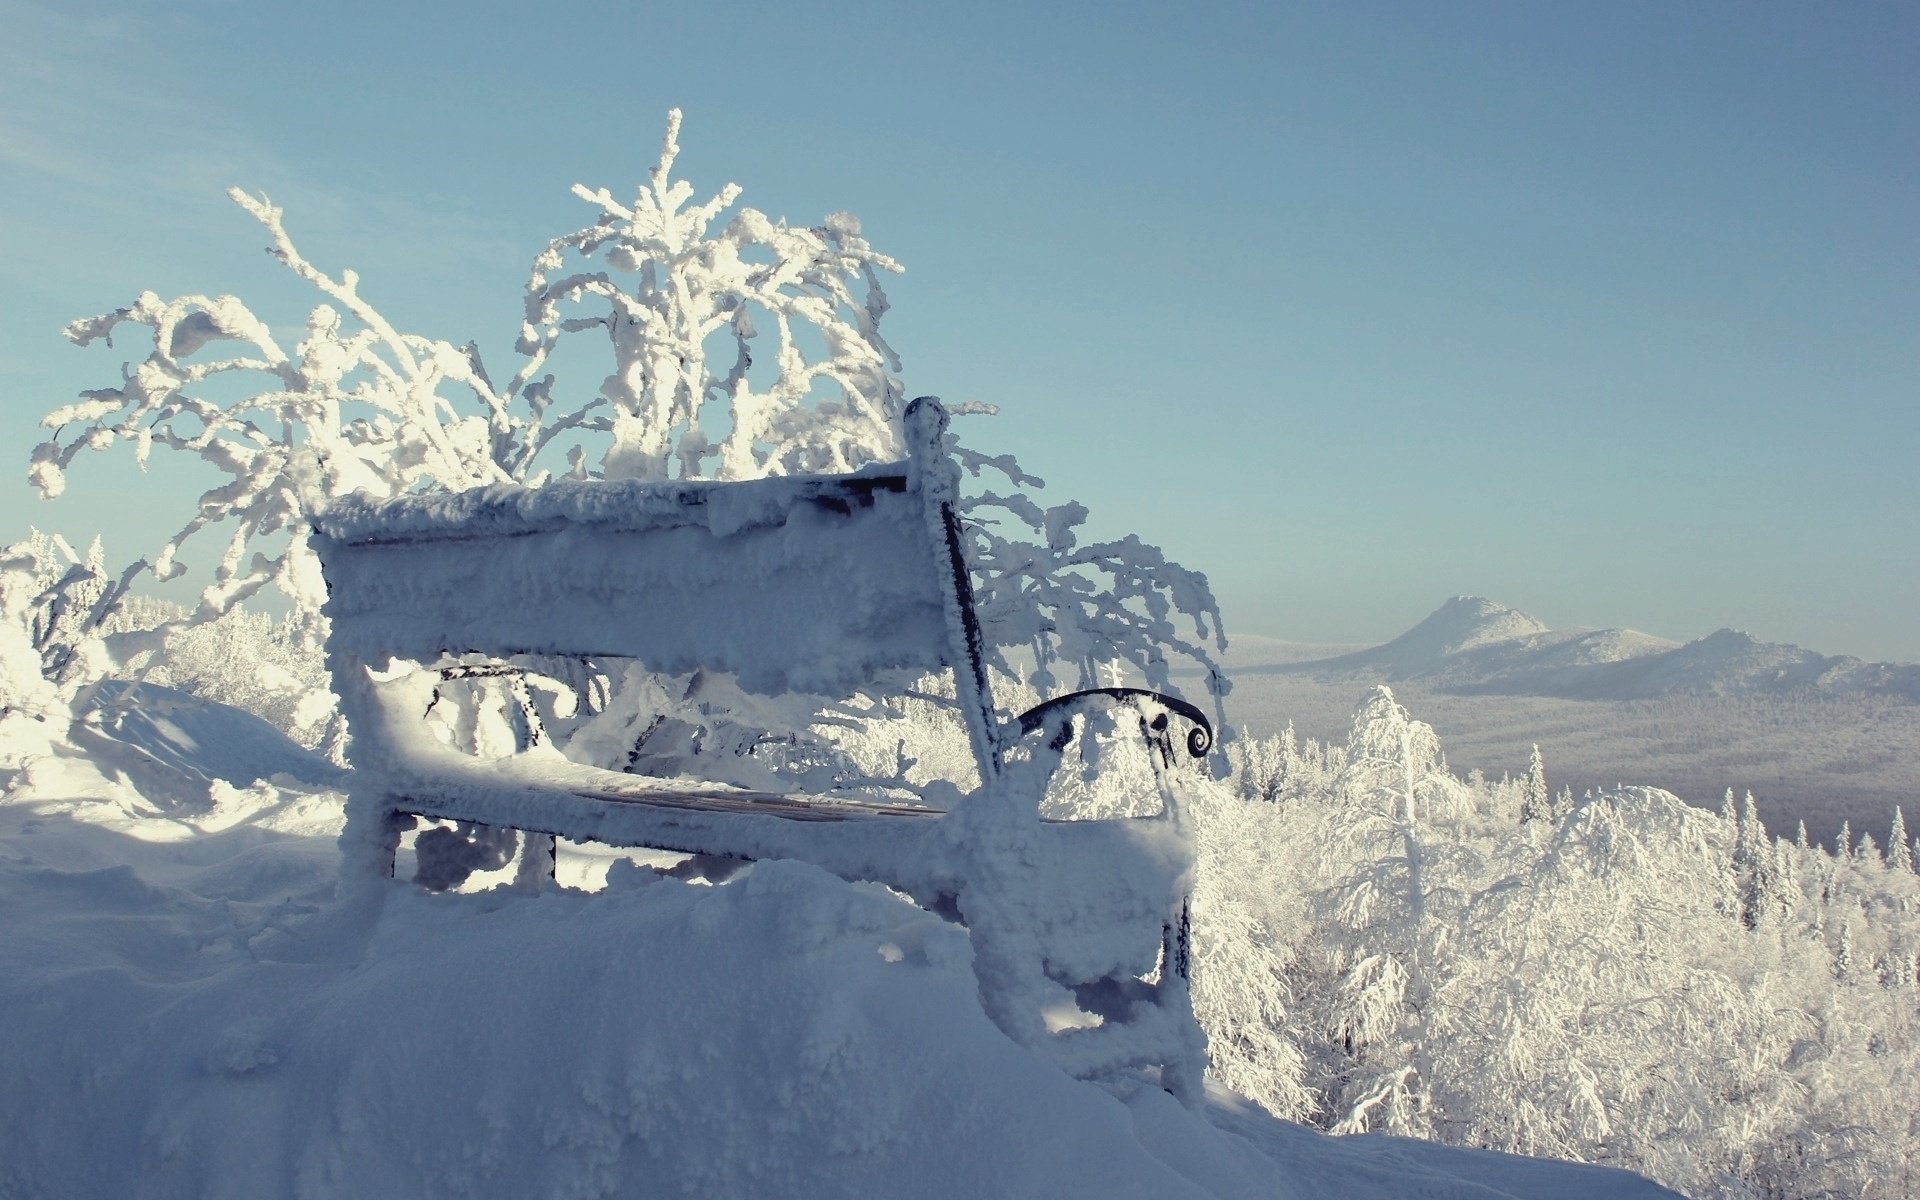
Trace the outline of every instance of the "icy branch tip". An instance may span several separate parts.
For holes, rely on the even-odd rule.
[[[680,150],[677,138],[682,122],[682,110],[676,107],[669,110],[667,116],[667,123],[662,143],[660,161],[653,173],[656,191],[663,187]]]
[[[259,221],[270,228],[276,224],[281,214],[279,209],[275,208],[264,194],[256,196],[237,186],[229,188],[226,193],[229,199],[242,208]]]

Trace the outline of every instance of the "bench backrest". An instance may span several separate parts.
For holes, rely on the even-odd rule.
[[[622,657],[671,674],[706,668],[734,673],[748,691],[849,694],[884,670],[952,667],[978,756],[997,761],[997,736],[952,504],[958,473],[940,446],[946,414],[928,397],[908,408],[910,459],[846,475],[781,477],[735,482],[560,481],[538,489],[506,486],[384,500],[342,499],[317,518],[313,540],[329,587],[330,655],[382,668],[394,657],[430,663],[443,655]]]
[[[329,585],[333,646],[372,662],[386,655],[411,658],[447,654],[590,656],[633,658],[660,672],[681,673],[701,667],[737,673],[744,688],[760,692],[849,690],[889,667],[935,668],[946,662],[945,614],[924,510],[903,469],[852,476],[768,479],[735,483],[561,482],[538,489],[496,488],[379,503],[348,502],[329,511],[315,540]]]

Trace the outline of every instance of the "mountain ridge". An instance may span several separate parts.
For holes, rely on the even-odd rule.
[[[1920,665],[1867,661],[1851,656],[1828,656],[1791,644],[1765,642],[1744,631],[1724,628],[1685,644],[1626,628],[1556,630],[1531,615],[1481,596],[1454,596],[1400,636],[1377,646],[1323,659],[1240,668],[1238,673],[1302,675],[1324,680],[1414,682],[1461,693],[1532,695],[1577,699],[1631,700],[1674,695],[1880,695],[1920,704]]]

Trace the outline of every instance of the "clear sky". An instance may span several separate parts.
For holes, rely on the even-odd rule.
[[[1559,625],[1626,625],[1685,640],[1727,624],[1831,653],[1920,660],[1920,6],[1746,3],[732,4],[46,3],[0,0],[0,353],[1,539],[40,527],[106,535],[110,560],[147,552],[188,518],[202,475],[160,467],[143,480],[124,453],[80,460],[67,499],[43,505],[22,481],[41,413],[117,376],[121,352],[65,345],[60,326],[152,291],[240,293],[276,325],[299,326],[311,301],[261,251],[261,233],[221,195],[230,183],[270,193],[310,259],[361,271],[364,291],[401,327],[509,355],[527,263],[546,239],[584,223],[575,181],[629,192],[653,159],[667,108],[686,110],[679,172],[705,194],[732,179],[752,205],[803,224],[848,208],[877,247],[905,261],[886,324],[910,391],[1003,406],[968,432],[1092,507],[1095,532],[1137,531],[1212,579],[1232,629],[1310,641],[1380,641],[1459,592],[1485,594]]]

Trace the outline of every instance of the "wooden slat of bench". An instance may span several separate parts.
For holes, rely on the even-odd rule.
[[[375,785],[393,811],[547,833],[571,840],[750,859],[798,858],[843,876],[892,882],[908,874],[892,864],[917,857],[909,848],[938,823],[941,811],[836,798],[813,800],[707,785],[665,783],[559,764],[558,778],[542,779],[525,770],[470,761],[456,769],[385,772]]]
[[[769,793],[713,786],[687,786],[635,778],[630,786],[616,783],[588,788],[566,789],[584,798],[614,803],[719,812],[754,813],[795,821],[841,821],[850,819],[898,817],[935,818],[945,815],[941,810],[867,801],[846,797]]]
[[[943,810],[826,794],[771,793],[718,784],[663,780],[608,771],[571,769],[558,778],[545,778],[504,765],[489,766],[474,759],[462,774],[466,780],[538,795],[562,794],[590,801],[617,805],[706,812],[748,814],[800,822],[834,822],[880,818],[940,818]],[[443,771],[399,776],[386,787],[393,794],[416,790],[431,792],[447,790]]]

